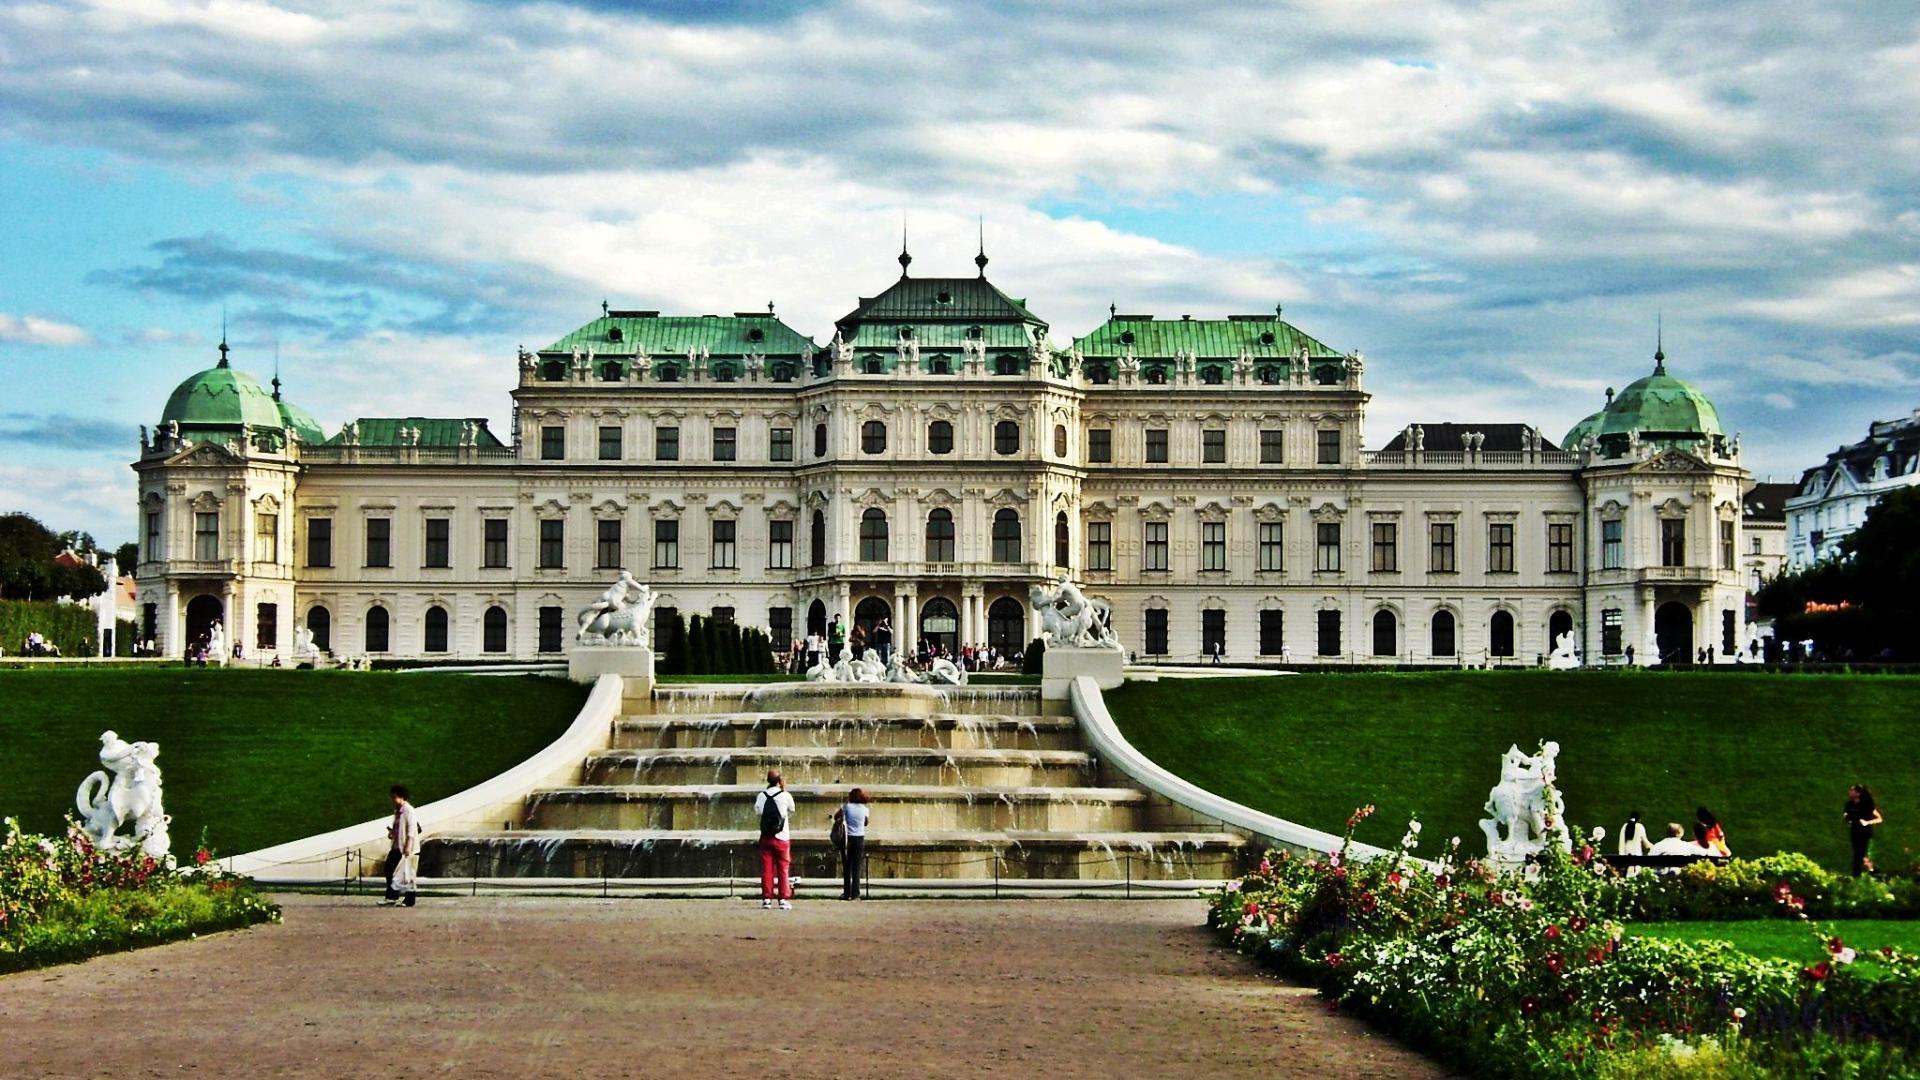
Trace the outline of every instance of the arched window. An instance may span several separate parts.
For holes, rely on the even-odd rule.
[[[424,617],[423,650],[429,653],[444,653],[448,651],[448,616],[446,610],[437,604],[428,608]]]
[[[863,512],[860,527],[860,560],[868,562],[883,562],[888,560],[888,528],[885,512],[877,508],[869,508]]]
[[[1026,644],[1025,635],[1025,611],[1020,602],[1010,597],[1003,597],[994,601],[988,610],[988,644],[1004,655],[1023,650]]]
[[[1156,366],[1145,369],[1143,373],[1145,382],[1152,385],[1164,385],[1167,381],[1167,372],[1165,366]]]
[[[1432,621],[1431,640],[1431,655],[1438,657],[1454,656],[1456,652],[1456,626],[1454,617],[1450,612],[1443,610],[1435,613]]]
[[[1558,648],[1560,637],[1564,634],[1570,634],[1573,630],[1573,618],[1570,612],[1563,610],[1556,610],[1549,616],[1548,631],[1548,641],[1551,648]]]
[[[732,363],[724,362],[714,362],[711,369],[714,382],[729,383],[736,381],[737,369]]]
[[[1057,458],[1065,458],[1068,453],[1068,434],[1064,425],[1056,425],[1053,432],[1054,454]]]
[[[956,655],[961,646],[958,636],[959,623],[958,610],[952,601],[944,597],[935,596],[924,605],[920,619],[920,638],[931,647],[942,650],[948,655]]]
[[[678,364],[666,363],[660,366],[657,376],[657,381],[670,383],[681,381],[681,369]]]
[[[926,561],[936,563],[946,563],[955,561],[955,526],[951,511],[945,508],[935,508],[929,512],[926,524]]]
[[[1054,564],[1059,567],[1068,567],[1070,563],[1070,529],[1067,514],[1063,511],[1057,513],[1054,528]]]
[[[1373,655],[1377,657],[1392,657],[1398,655],[1397,630],[1397,619],[1391,610],[1381,609],[1373,616]]]
[[[1279,366],[1270,364],[1260,368],[1260,381],[1265,385],[1277,385],[1281,380],[1281,370]]]
[[[364,652],[385,652],[389,650],[389,615],[385,608],[376,606],[368,610],[365,623]]]
[[[807,613],[807,634],[812,635],[819,635],[824,636],[828,630],[826,609],[824,604],[821,600],[815,599],[810,603]]]
[[[948,375],[952,373],[951,359],[945,355],[934,355],[929,362],[929,372],[938,375]]]
[[[861,429],[862,451],[867,454],[879,454],[885,452],[887,445],[887,433],[885,424],[877,420],[870,420],[863,423]]]
[[[810,528],[809,545],[810,566],[815,567],[822,567],[826,565],[827,546],[825,517],[821,510],[816,509],[812,516]]]
[[[992,525],[992,561],[999,563],[1018,563],[1021,559],[1021,539],[1020,520],[1017,512],[1010,508],[1002,508],[995,513]]]
[[[508,643],[508,620],[507,613],[503,607],[494,604],[485,611],[483,618],[483,651],[489,653],[503,653],[507,651]]]
[[[953,449],[953,428],[951,422],[944,420],[934,420],[929,424],[927,440],[929,453],[940,455],[951,453]]]
[[[1494,657],[1511,657],[1515,655],[1514,624],[1513,616],[1505,610],[1496,610],[1491,616],[1489,626],[1489,654]]]
[[[323,653],[331,651],[330,637],[331,633],[331,619],[329,609],[323,606],[316,606],[307,611],[306,626],[312,638],[313,647],[318,651]]]
[[[827,454],[827,426],[823,423],[815,424],[813,439],[813,455],[817,458],[824,458]]]
[[[1087,366],[1086,371],[1090,383],[1097,385],[1105,385],[1111,382],[1111,370],[1106,364],[1093,364]]]
[[[862,360],[862,369],[865,374],[875,375],[884,374],[884,361],[878,356],[869,355]]]
[[[1004,455],[1016,454],[1020,448],[1020,429],[1018,423],[1010,420],[1004,420],[996,423],[994,431],[995,452]]]

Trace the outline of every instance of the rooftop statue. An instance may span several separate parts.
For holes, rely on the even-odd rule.
[[[576,642],[585,645],[617,645],[646,647],[650,644],[651,618],[656,596],[649,586],[637,581],[629,571],[621,570],[617,579],[596,599],[578,612]]]
[[[1111,609],[1108,602],[1088,599],[1064,574],[1052,591],[1037,583],[1030,587],[1030,602],[1041,618],[1041,635],[1052,648],[1121,648],[1111,628]]]

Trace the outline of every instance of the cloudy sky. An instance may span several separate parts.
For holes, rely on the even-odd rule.
[[[1909,5],[1364,2],[943,5],[887,0],[662,3],[342,0],[9,0],[0,18],[0,504],[114,541],[130,539],[135,425],[154,422],[171,386],[212,361],[225,309],[237,364],[267,379],[277,351],[289,394],[333,428],[354,415],[508,415],[516,345],[544,345],[598,313],[599,302],[696,314],[777,306],[784,319],[824,342],[835,317],[891,281],[904,216],[920,273],[971,273],[976,216],[984,215],[992,277],[1071,338],[1095,326],[1109,304],[1176,317],[1272,310],[1369,361],[1371,446],[1410,420],[1529,421],[1556,435],[1649,367],[1658,316],[1673,370],[1708,391],[1759,474],[1792,475],[1867,423],[1920,407],[1920,10]]]

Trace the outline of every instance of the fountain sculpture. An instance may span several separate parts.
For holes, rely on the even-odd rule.
[[[137,846],[143,853],[163,863],[169,858],[170,838],[168,830],[170,819],[162,807],[161,773],[156,764],[159,746],[150,742],[127,743],[111,730],[101,733],[100,761],[103,767],[85,777],[75,794],[83,829],[96,846],[104,850],[120,850]],[[132,835],[121,835],[119,829],[131,823]]]
[[[622,569],[614,582],[576,614],[575,646],[568,656],[569,676],[579,682],[592,682],[601,674],[618,674],[629,680],[641,680],[650,688],[654,673],[653,653],[651,649],[651,621],[656,595],[650,587],[636,580],[630,572]]]

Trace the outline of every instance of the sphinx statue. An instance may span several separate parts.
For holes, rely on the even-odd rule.
[[[629,571],[621,570],[616,580],[593,601],[581,609],[577,615],[576,642],[585,645],[617,645],[647,647],[650,642],[652,612],[656,597],[650,587],[637,581]]]

